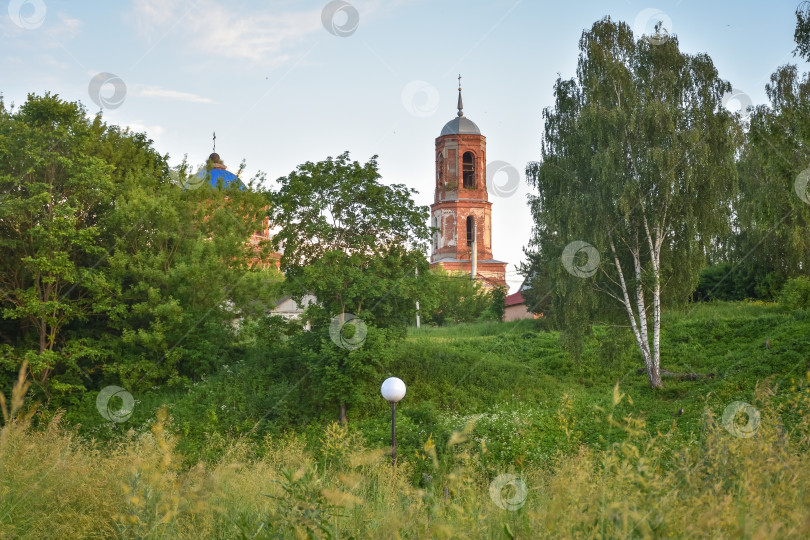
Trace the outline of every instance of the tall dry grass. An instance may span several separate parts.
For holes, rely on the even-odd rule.
[[[603,451],[581,446],[574,454],[559,455],[550,467],[499,471],[521,477],[528,490],[523,502],[514,485],[490,494],[494,472],[483,465],[486,448],[470,438],[471,427],[454,434],[441,456],[430,439],[419,456],[402,457],[394,471],[384,450],[367,449],[357,435],[336,424],[328,427],[316,452],[308,451],[297,436],[267,441],[259,451],[241,441],[233,441],[226,456],[215,464],[182,469],[168,413],[160,410],[150,432],[113,446],[81,442],[55,418],[46,429],[34,430],[28,424],[33,411],[24,409],[25,381],[21,374],[8,405],[2,398],[3,427],[0,433],[0,538],[585,538],[707,537],[712,538],[805,538],[810,536],[810,414],[810,394],[805,386],[775,396],[770,385],[759,385],[755,405],[762,415],[758,431],[752,438],[736,438],[708,411],[703,438],[688,445],[674,445],[668,432],[649,436],[642,420],[631,417],[614,418],[611,411],[604,411],[605,422],[625,431],[625,440]],[[414,460],[425,460],[433,469],[417,487],[409,481]],[[499,495],[512,503],[513,511],[502,509],[493,502]],[[614,406],[626,398],[616,388]]]

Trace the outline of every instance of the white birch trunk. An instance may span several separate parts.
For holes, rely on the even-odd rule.
[[[627,312],[631,327],[640,349],[644,355],[644,348],[642,336],[638,323],[637,324],[635,313],[633,312],[632,303],[630,299],[628,287],[627,287],[623,272],[615,247],[612,237],[609,237],[610,246],[613,256],[615,266],[617,270],[623,297],[623,304]]]
[[[653,286],[653,340],[652,361],[648,373],[650,379],[650,383],[653,388],[658,388],[663,387],[660,374],[660,339],[661,317],[661,303],[660,299],[661,291],[660,262],[660,251],[663,240],[663,235],[658,227],[655,228],[656,238],[652,236],[644,207],[642,203],[642,213],[645,233],[648,241],[653,272],[654,285]]]
[[[650,383],[652,388],[659,388],[663,386],[660,376],[660,348],[659,344],[660,330],[660,281],[656,279],[656,286],[654,293],[653,350],[650,346],[643,286],[641,284],[641,269],[640,253],[638,247],[633,251],[634,271],[637,283],[636,294],[636,310],[634,311],[631,297],[615,247],[613,240],[609,237],[610,245],[614,264],[616,268],[623,297],[623,304],[628,315],[631,327],[644,360],[646,369]]]

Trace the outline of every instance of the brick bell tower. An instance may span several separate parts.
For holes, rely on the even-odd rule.
[[[506,286],[505,276],[507,263],[493,259],[492,251],[492,230],[491,211],[492,203],[488,201],[486,166],[486,140],[475,123],[464,116],[461,93],[461,77],[459,76],[458,116],[445,124],[439,137],[435,141],[435,156],[436,170],[434,202],[431,206],[431,227],[437,229],[433,238],[431,261],[431,268],[439,267],[451,272],[463,272],[488,286]],[[476,268],[473,277],[473,264]]]

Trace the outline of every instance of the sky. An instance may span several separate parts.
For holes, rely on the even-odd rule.
[[[768,103],[764,88],[777,66],[796,62],[802,71],[810,71],[808,65],[792,55],[797,1],[721,2],[707,0],[608,0],[573,2],[523,0],[461,1],[350,0],[278,1],[157,0],[113,1],[10,0],[0,2],[0,90],[7,105],[24,102],[28,93],[55,93],[70,101],[82,101],[91,117],[101,110],[105,121],[143,131],[175,165],[185,157],[195,166],[203,163],[213,147],[212,134],[216,131],[216,149],[232,172],[245,160],[244,178],[263,171],[268,187],[306,161],[316,162],[349,150],[353,159],[363,162],[377,154],[382,182],[415,188],[417,204],[433,203],[435,139],[445,123],[455,117],[459,73],[462,77],[464,112],[486,136],[488,163],[500,162],[498,174],[489,173],[498,193],[492,193],[493,256],[508,263],[506,279],[513,292],[524,279],[518,271],[533,225],[527,205],[528,187],[524,173],[527,163],[541,159],[542,109],[551,106],[554,80],[574,77],[581,32],[606,15],[629,24],[637,35],[650,34],[657,21],[678,38],[682,52],[710,54],[720,74],[735,89],[725,102],[729,109]]]

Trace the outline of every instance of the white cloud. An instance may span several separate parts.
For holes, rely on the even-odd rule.
[[[132,122],[126,122],[126,126],[133,132],[144,133],[151,139],[156,142],[166,129],[162,126],[158,125],[152,125],[150,126],[145,124],[140,121],[136,121]]]
[[[40,54],[39,57],[41,66],[46,66],[56,68],[61,70],[65,70],[71,68],[71,64],[68,62],[58,60],[53,56],[49,54]]]
[[[56,39],[63,42],[71,40],[81,33],[82,21],[71,17],[65,13],[59,12],[57,15],[58,22],[51,26],[47,27],[47,33]]]
[[[48,13],[41,27],[30,29],[25,29],[13,23],[4,8],[0,8],[0,36],[4,40],[3,47],[10,45],[31,49],[34,44],[39,49],[46,49],[57,48],[63,43],[69,42],[80,34],[83,24],[81,20],[74,18],[63,12],[58,12],[53,16]],[[52,39],[43,39],[43,34]]]
[[[189,0],[138,0],[134,6],[134,23],[139,32],[152,42],[156,42],[171,34],[180,35],[196,50],[205,54],[234,59],[241,59],[267,65],[277,65],[289,59],[290,55],[284,51],[299,43],[308,36],[324,30],[320,18],[321,6],[314,10],[277,12],[259,11],[252,12],[220,4],[212,0],[204,0],[194,3]]]
[[[134,7],[133,12],[135,16],[135,23],[141,33],[148,35],[154,31],[158,31],[162,28],[164,29],[172,25],[186,12],[194,8],[194,4],[189,0],[133,0]]]
[[[148,85],[135,85],[132,91],[134,96],[143,97],[151,97],[172,100],[182,101],[194,103],[215,103],[211,99],[190,93],[167,89],[162,88],[158,86]]]

